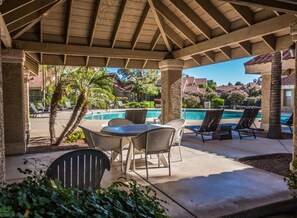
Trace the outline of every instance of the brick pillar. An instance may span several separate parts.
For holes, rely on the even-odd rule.
[[[3,102],[3,83],[2,68],[2,64],[1,45],[0,48],[0,186],[5,182],[6,178],[5,173],[6,175],[5,169],[6,171],[5,162],[5,148],[4,129],[4,121]]]
[[[26,114],[25,109],[24,90],[23,67],[25,56],[23,50],[4,49],[2,52],[2,60],[3,82],[3,91],[4,113],[5,144],[5,155],[14,155],[23,154],[26,152],[25,137],[25,130]]]
[[[290,28],[290,32],[292,36],[292,39],[295,44],[295,71],[294,78],[295,76],[294,99],[294,104],[293,111],[294,115],[293,124],[293,138],[292,142],[293,142],[292,161],[290,165],[290,169],[296,171],[297,169],[297,107],[295,107],[297,100],[297,87],[296,89],[297,81],[297,72],[296,74],[297,66],[297,20],[296,20],[292,22],[291,23]]]
[[[161,123],[166,123],[172,120],[181,118],[182,99],[181,92],[181,80],[182,76],[183,62],[179,60],[173,59],[170,59],[159,62],[159,67],[161,71],[161,82],[162,80],[161,89],[162,112]]]
[[[269,125],[270,104],[270,95],[271,77],[271,73],[262,75],[262,92],[261,107],[262,113],[261,124],[261,128],[262,128],[266,131],[268,131]]]
[[[26,143],[27,145],[27,140],[29,140],[30,130],[30,123],[29,114],[30,116],[29,107],[29,74],[30,74],[28,70],[25,70],[23,71],[24,75],[24,100],[25,122],[25,127],[26,139]]]

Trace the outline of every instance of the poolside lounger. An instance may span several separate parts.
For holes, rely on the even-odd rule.
[[[223,106],[221,106],[219,107],[223,109],[226,108],[231,108],[231,102],[228,100],[225,101]]]
[[[249,102],[247,101],[243,101],[242,105],[236,106],[236,109],[244,109],[248,107]]]
[[[43,114],[43,111],[38,110],[34,104],[35,103],[30,103],[31,109],[33,110],[32,117],[37,117],[37,115],[38,115],[41,114],[39,115]]]
[[[202,124],[203,125],[186,126],[185,128],[192,131],[197,135],[201,135],[202,141],[204,142],[206,141],[204,137],[205,136],[212,136],[214,132],[216,132],[220,122],[224,110],[222,109],[218,109],[220,110],[207,110],[203,121]]]
[[[45,108],[45,107],[42,103],[38,102],[40,103],[37,103],[39,107],[40,107],[43,112],[47,112],[45,111],[49,112],[49,109]]]
[[[255,107],[250,107],[252,108],[248,108],[244,109],[244,111],[238,123],[236,124],[229,124],[230,125],[231,125],[232,130],[238,132],[240,139],[242,140],[243,137],[252,137],[256,138],[255,132],[260,131],[264,131],[264,129],[258,128],[256,127],[255,122],[254,122],[260,109],[261,108]],[[228,125],[228,124],[224,124],[224,125]],[[251,126],[253,125],[254,127]]]
[[[290,117],[288,118],[290,119],[285,120],[281,120],[281,125],[283,125],[288,126],[291,132],[292,132],[293,120],[293,112]]]
[[[122,101],[118,101],[118,104],[119,108],[124,108],[125,106],[125,105]]]
[[[70,102],[65,102],[66,109],[73,109],[73,107],[72,107]]]

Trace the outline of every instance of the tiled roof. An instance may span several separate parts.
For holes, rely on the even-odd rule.
[[[265,54],[259,55],[255,57],[249,61],[243,64],[246,66],[251,65],[261,64],[264,63],[271,62],[272,58],[272,54],[270,53]],[[285,60],[292,59],[291,55],[290,54],[289,49],[287,49],[282,51],[282,60]]]
[[[43,81],[42,76],[42,74],[41,73],[37,76],[33,76],[28,78],[29,80],[29,88],[34,88],[32,89],[40,88],[41,90]]]
[[[190,92],[198,92],[199,91],[199,87],[195,86],[185,86],[184,91],[185,93]]]
[[[201,84],[207,84],[207,79],[205,78],[195,78],[195,80],[196,84],[200,85]]]
[[[283,77],[281,83],[283,85],[294,85],[294,77],[290,76],[286,76],[288,77]]]

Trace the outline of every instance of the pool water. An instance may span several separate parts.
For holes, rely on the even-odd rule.
[[[84,119],[89,120],[109,120],[115,118],[124,118],[125,116],[125,110],[115,110],[117,111],[99,112],[88,115],[85,116]],[[199,110],[187,109],[186,111],[182,110],[182,117],[183,119],[192,120],[203,120],[206,112],[205,110]],[[240,118],[243,112],[239,111],[224,111],[222,119],[233,119]],[[155,109],[151,110],[148,110],[146,118],[156,118],[160,115],[161,111],[160,109]],[[281,119],[286,119],[290,116],[288,114],[282,116]],[[261,114],[259,113],[257,117],[261,119]]]

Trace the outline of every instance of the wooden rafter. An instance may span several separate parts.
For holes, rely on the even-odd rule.
[[[157,12],[155,7],[154,2],[153,0],[148,0],[148,2],[150,6],[150,8],[152,12],[156,22],[159,29],[164,42],[168,51],[171,52],[172,50],[171,45],[169,41],[163,28],[161,19]]]
[[[67,18],[65,22],[65,44],[68,44],[69,42],[70,28],[71,24],[71,20],[73,5],[73,0],[67,0]],[[64,55],[64,65],[66,65],[67,59],[67,55]]]
[[[182,38],[169,26],[161,19],[163,18],[160,18],[161,25],[163,26],[163,29],[167,37],[173,42],[180,48],[183,48],[184,44],[184,42]]]
[[[193,55],[220,48],[229,45],[241,42],[258,37],[275,33],[275,32],[289,28],[290,22],[296,19],[296,16],[285,14],[278,17],[275,17],[255,24],[249,27],[244,28],[231,32],[230,33],[213,38],[207,41],[201,42],[196,44],[173,52],[174,58],[182,58]]]
[[[40,41],[42,44],[43,40],[43,20],[40,20],[40,26],[39,24],[40,30]],[[40,61],[42,64],[43,60],[43,53],[40,53]]]
[[[22,34],[33,26],[40,21],[44,14],[49,12],[52,9],[60,4],[66,0],[60,0],[58,1],[53,3],[31,15],[27,16],[21,20],[18,21],[9,26],[8,30],[9,30],[10,33],[14,31],[15,31],[14,34],[12,37],[14,39],[18,38]],[[17,31],[16,30],[20,29],[21,30]]]
[[[240,5],[256,7],[265,9],[280,12],[288,13],[297,14],[297,6],[296,1],[288,2],[272,0],[220,0],[223,1],[228,2],[236,4],[240,4]]]
[[[241,47],[248,55],[252,55],[252,46],[251,42],[247,41],[244,41],[239,43]]]
[[[7,25],[8,26],[30,15],[35,13],[48,6],[58,1],[56,0],[36,0],[28,4],[4,16],[5,21]]]
[[[11,48],[12,46],[12,40],[6,25],[4,20],[0,12],[0,25],[1,29],[0,30],[1,36],[1,40],[5,47],[7,48]]]
[[[210,27],[191,9],[186,3],[181,0],[171,0],[171,1],[175,6],[194,26],[208,39],[210,39],[212,36],[212,31]]]
[[[159,39],[161,36],[160,30],[158,29],[154,35],[152,40],[150,44],[151,51],[153,51],[155,48]]]
[[[205,54],[212,63],[215,63],[215,53],[212,51],[207,51],[209,52],[205,52]]]
[[[198,54],[196,55],[191,56],[192,59],[199,65],[201,65],[201,55]]]
[[[35,0],[20,0],[16,1],[10,1],[9,4],[3,4],[0,6],[0,10],[2,14],[2,16],[3,16],[12,12],[19,9],[20,8],[34,1]]]
[[[195,0],[204,11],[219,25],[222,30],[226,33],[230,32],[230,23],[220,11],[213,5],[212,4],[209,0]]]
[[[98,47],[94,47],[75,45],[69,45],[53,43],[44,43],[24,41],[17,41],[17,43],[20,47],[20,48],[27,52],[39,53],[41,52],[50,54],[71,55],[86,56],[99,57],[122,58],[142,59],[159,60],[163,60],[167,53],[168,52],[146,51],[137,50],[121,49],[114,48]]]
[[[196,41],[196,36],[194,32],[187,26],[171,11],[161,2],[163,1],[156,0],[152,0],[154,1],[154,5],[157,11],[164,17],[181,32],[192,44],[195,44],[197,40]]]
[[[232,59],[232,55],[231,48],[228,46],[224,47],[221,47],[220,49],[225,56],[230,60]]]
[[[273,34],[269,34],[271,35],[262,36],[262,38],[265,43],[271,50],[271,51],[275,51],[276,47],[276,38]]]

